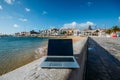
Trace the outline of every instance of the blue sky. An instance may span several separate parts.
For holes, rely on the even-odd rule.
[[[120,27],[120,0],[0,0],[0,33],[12,33],[24,31],[37,30],[35,31],[52,28],[54,27],[59,28],[76,28],[83,29],[87,27],[89,26],[87,25],[92,25],[93,27],[97,25],[97,28],[108,28],[113,26],[114,25],[119,25]]]

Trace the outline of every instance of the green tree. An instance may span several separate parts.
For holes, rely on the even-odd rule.
[[[116,25],[117,26],[113,26],[112,28],[106,30],[107,35],[108,34],[112,34],[110,33],[120,31],[120,27]]]
[[[100,31],[98,30],[94,31],[97,33]]]
[[[111,34],[112,32],[112,30],[111,29],[107,29],[106,32],[107,34]]]
[[[115,32],[120,31],[120,28],[116,25],[117,26],[113,26],[111,30],[113,31],[111,32]]]

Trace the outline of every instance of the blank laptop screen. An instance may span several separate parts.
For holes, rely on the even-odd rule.
[[[72,39],[49,39],[48,46],[48,50],[47,55],[52,56],[73,56],[73,48]]]

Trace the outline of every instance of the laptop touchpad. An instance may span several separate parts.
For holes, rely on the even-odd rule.
[[[50,63],[50,66],[62,66],[62,63]]]

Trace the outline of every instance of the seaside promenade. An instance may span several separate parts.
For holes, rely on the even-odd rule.
[[[93,37],[85,38],[79,39],[81,38],[75,38],[75,36],[73,42],[75,43],[73,44],[74,50],[74,54],[80,66],[80,68],[78,69],[44,69],[40,68],[40,64],[43,58],[43,57],[28,64],[15,70],[1,76],[0,75],[0,80],[120,80],[120,42],[119,44],[120,38],[116,38],[98,37]],[[86,60],[87,58],[87,62]]]
[[[98,37],[92,37],[90,38],[89,39],[88,54],[87,65],[86,65],[87,67],[86,74],[85,78],[86,76],[86,80],[120,80],[120,41],[119,43],[120,39],[120,38],[114,38]]]

